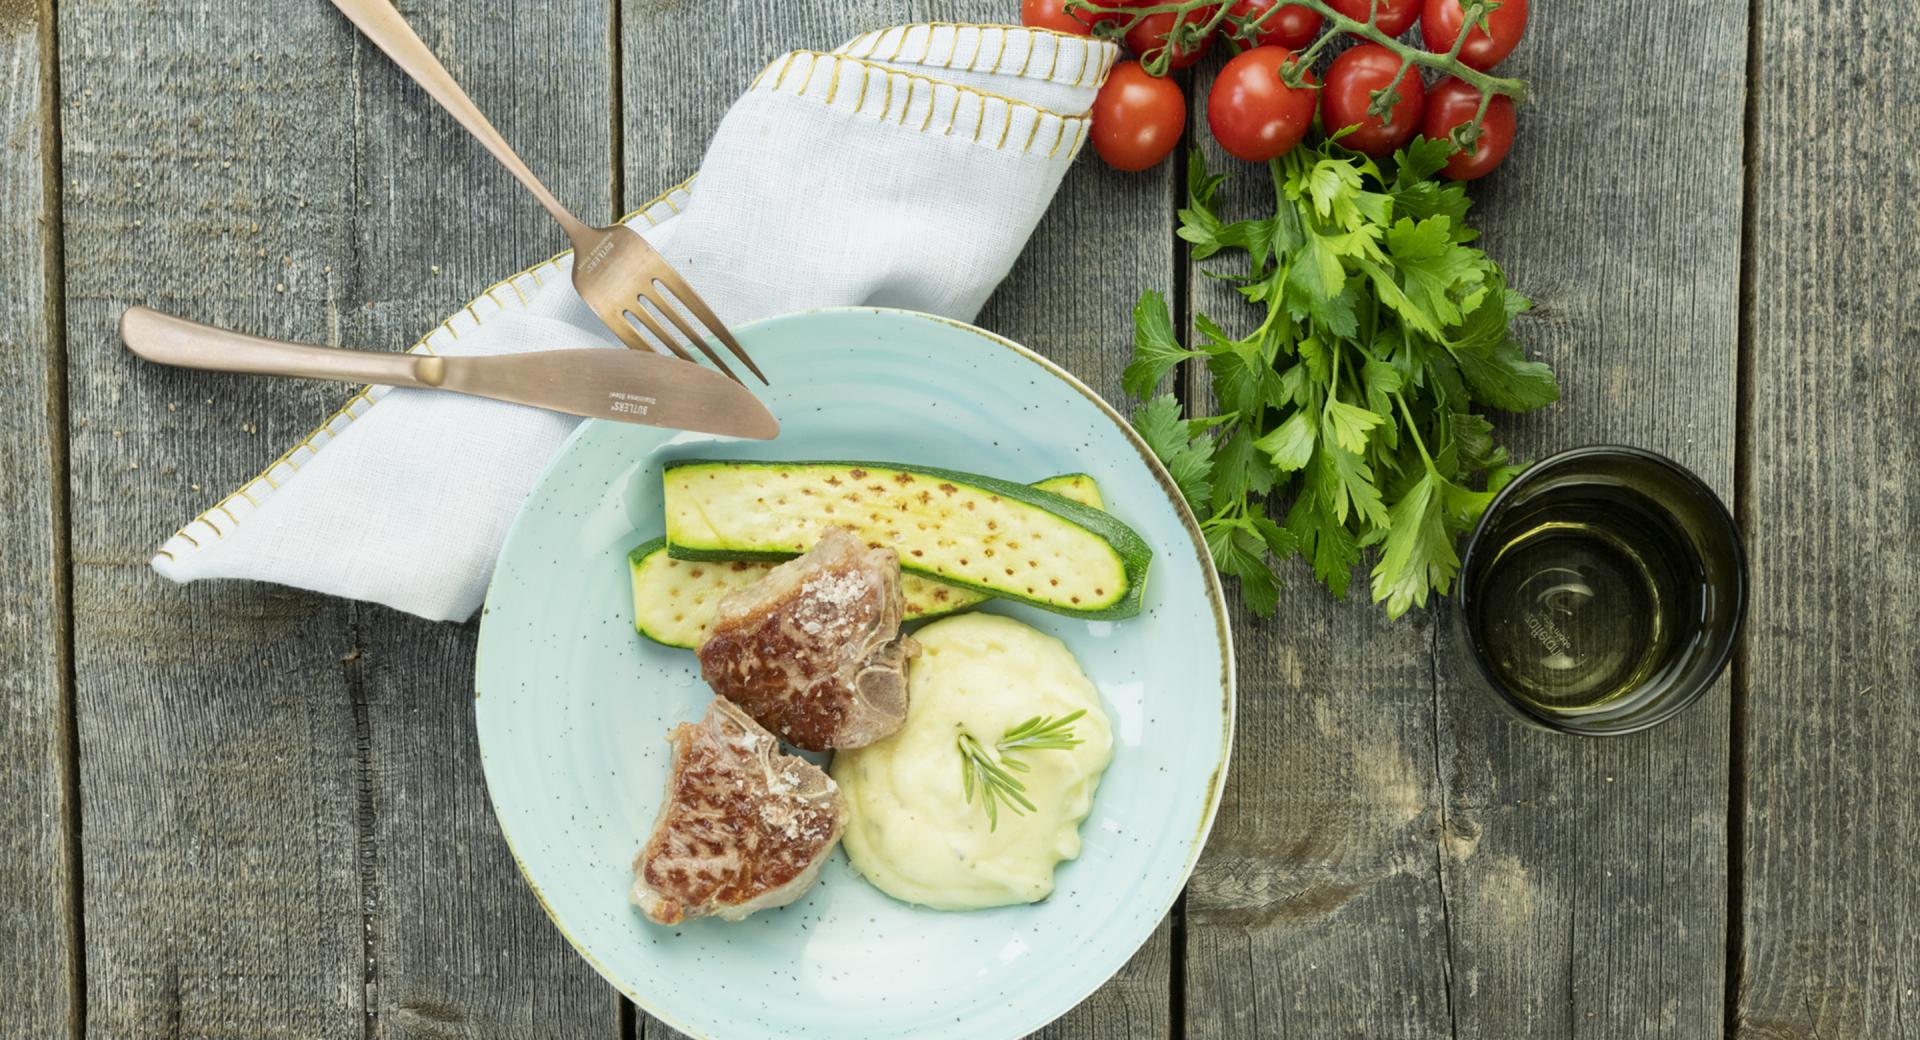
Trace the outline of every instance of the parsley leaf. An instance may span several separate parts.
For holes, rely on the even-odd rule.
[[[1353,571],[1361,556],[1356,537],[1322,505],[1325,496],[1318,486],[1323,479],[1318,469],[1309,470],[1304,486],[1286,519],[1285,527],[1297,540],[1300,552],[1311,564],[1318,579],[1337,597],[1345,596]]]
[[[1375,485],[1373,470],[1360,455],[1326,443],[1324,439],[1316,452],[1314,462],[1324,475],[1321,485],[1326,504],[1336,520],[1345,524],[1350,510],[1368,525],[1381,528],[1390,522],[1380,491]]]
[[[1167,469],[1197,517],[1210,515],[1209,505],[1212,497],[1210,481],[1213,465],[1212,445],[1205,434],[1193,436],[1188,423],[1182,419],[1180,406],[1173,394],[1164,394],[1151,401],[1136,413],[1133,422],[1142,438]]]
[[[1446,164],[1455,149],[1452,143],[1443,138],[1434,140],[1418,135],[1404,148],[1396,151],[1393,160],[1396,172],[1393,188],[1397,193],[1426,184],[1435,184],[1434,177]]]
[[[1353,297],[1346,292],[1348,277],[1340,255],[1329,238],[1317,233],[1308,233],[1288,270],[1285,299],[1290,313],[1296,320],[1311,321],[1337,335],[1350,336],[1358,329]]]
[[[1455,243],[1450,235],[1451,221],[1447,216],[1433,216],[1417,222],[1403,217],[1387,231],[1387,247],[1396,268],[1407,300],[1435,323],[1433,329],[1459,324],[1463,317],[1458,299],[1468,291],[1480,287],[1483,277],[1475,251]]]
[[[1215,452],[1213,470],[1212,504],[1216,513],[1246,499],[1249,494],[1265,495],[1272,490],[1276,475],[1273,465],[1257,448],[1247,425],[1239,425]]]
[[[1251,524],[1235,522],[1213,525],[1205,530],[1206,541],[1215,564],[1222,573],[1239,579],[1243,602],[1258,616],[1273,615],[1278,603],[1279,581],[1267,562],[1268,544],[1251,529]]]
[[[1368,432],[1385,422],[1385,417],[1367,409],[1335,399],[1328,402],[1325,427],[1330,427],[1333,439],[1338,445],[1354,455],[1361,455],[1366,451]]]
[[[1235,342],[1224,345],[1208,355],[1207,367],[1213,378],[1214,395],[1225,409],[1249,417],[1261,408],[1268,397],[1266,387],[1273,374],[1264,357],[1249,344]]]
[[[1296,471],[1305,467],[1312,457],[1320,429],[1309,411],[1301,409],[1293,412],[1287,419],[1254,442],[1254,446],[1267,454],[1274,467],[1284,472]]]
[[[1183,348],[1176,338],[1164,297],[1156,290],[1144,291],[1133,309],[1134,335],[1134,353],[1123,373],[1122,384],[1126,392],[1142,400],[1148,398],[1165,375],[1183,359],[1200,356],[1201,352]]]
[[[1482,412],[1530,410],[1556,400],[1560,390],[1548,366],[1528,358],[1511,325],[1531,302],[1508,288],[1501,268],[1471,243],[1479,237],[1466,221],[1471,202],[1460,185],[1435,179],[1452,150],[1451,142],[1416,139],[1382,165],[1333,141],[1298,148],[1270,164],[1274,209],[1228,220],[1217,199],[1223,176],[1210,173],[1197,151],[1190,158],[1188,205],[1180,211],[1179,233],[1197,258],[1219,258],[1203,274],[1230,282],[1263,320],[1247,338],[1235,338],[1199,314],[1193,348],[1182,347],[1160,295],[1144,293],[1135,311],[1135,348],[1122,382],[1128,392],[1145,400],[1180,360],[1204,356],[1221,414],[1187,420],[1170,394],[1154,398],[1137,413],[1135,423],[1201,520],[1211,556],[1221,573],[1237,581],[1246,606],[1264,616],[1278,608],[1278,563],[1298,555],[1333,594],[1343,597],[1363,556],[1372,555],[1370,594],[1394,618],[1450,589],[1460,567],[1455,544],[1517,470]]]
[[[1543,363],[1527,360],[1516,341],[1504,339],[1485,355],[1464,351],[1458,356],[1460,372],[1478,397],[1494,407],[1507,411],[1529,411],[1558,400],[1559,388],[1550,368]]]
[[[1429,470],[1393,506],[1380,560],[1372,574],[1373,599],[1385,602],[1389,617],[1398,617],[1413,605],[1425,606],[1430,589],[1445,593],[1460,563],[1443,519],[1442,478]]]

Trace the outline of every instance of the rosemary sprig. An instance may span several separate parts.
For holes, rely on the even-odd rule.
[[[1084,708],[1062,717],[1036,716],[1007,730],[990,750],[971,734],[962,731],[955,740],[960,755],[965,798],[969,804],[974,800],[976,790],[981,791],[983,807],[990,821],[990,830],[996,830],[999,807],[1004,805],[1017,815],[1037,810],[1024,794],[1026,787],[1012,772],[1028,772],[1031,768],[1014,753],[1037,750],[1069,750],[1083,742],[1072,734],[1071,724],[1085,714]]]
[[[1083,708],[1060,718],[1036,716],[1008,730],[995,745],[1003,754],[1019,750],[1070,749],[1083,742],[1072,736],[1071,724],[1086,714]],[[1017,768],[1025,768],[1024,763]]]
[[[963,784],[967,802],[972,803],[976,787],[982,791],[984,807],[990,822],[990,830],[997,830],[998,806],[1004,804],[1017,814],[1035,810],[1035,806],[1024,797],[1025,786],[992,758],[992,754],[977,739],[963,732],[956,740],[962,759]]]

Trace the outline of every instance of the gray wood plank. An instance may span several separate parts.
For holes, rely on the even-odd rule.
[[[349,205],[346,43],[309,7],[213,13],[208,6],[76,1],[60,5],[72,478],[76,687],[80,747],[89,1032],[117,1036],[362,1035],[365,970],[355,829],[352,720],[340,658],[351,644],[346,606],[259,585],[170,587],[145,566],[150,550],[182,520],[257,471],[279,446],[298,439],[334,396],[313,386],[193,375],[141,365],[119,348],[112,330],[119,309],[135,300],[268,334],[307,333],[325,324],[318,272],[335,258]]]
[[[398,347],[497,278],[559,247],[542,214],[327,5],[287,2],[244,8],[77,2],[61,5],[75,507],[76,630],[88,910],[89,1024],[104,1035],[615,1035],[618,1005],[548,924],[517,876],[488,810],[470,732],[471,631],[253,584],[168,587],[145,568],[146,553],[176,522],[250,476],[340,403],[338,388],[171,372],[130,362],[111,335],[119,308],[136,300],[264,333]],[[606,5],[524,5],[509,16],[463,19],[457,4],[406,4],[423,35],[560,192],[597,214],[608,200]]]
[[[1643,736],[1596,743],[1537,734],[1509,721],[1458,673],[1432,611],[1390,625],[1363,595],[1335,604],[1298,568],[1276,621],[1241,625],[1241,733],[1223,819],[1189,900],[1188,1022],[1190,1035],[1390,1037],[1702,1037],[1718,1033],[1725,930],[1726,697],[1718,691],[1680,720]],[[1560,372],[1564,402],[1538,417],[1497,419],[1504,440],[1529,459],[1578,444],[1613,439],[1667,451],[1730,493],[1733,466],[1740,149],[1745,12],[1732,5],[1664,6],[1633,26],[1630,46],[1594,48],[1612,17],[1600,4],[1578,3],[1535,12],[1529,38],[1506,66],[1532,81],[1539,100],[1522,112],[1520,140],[1505,169],[1474,190],[1482,244],[1539,303],[1520,335]],[[1196,278],[1196,304],[1210,313],[1243,308]]]
[[[1660,5],[1630,26],[1618,46],[1594,47],[1591,41],[1620,30],[1615,9],[1585,2],[1537,12],[1525,44],[1509,62],[1539,90],[1507,166],[1478,193],[1483,243],[1540,306],[1524,320],[1522,339],[1560,373],[1563,402],[1505,428],[1525,459],[1587,443],[1627,443],[1658,450],[1697,471],[1732,504],[1738,417],[1738,270],[1747,12],[1740,4]],[[1445,898],[1452,929],[1452,998],[1460,1036],[1690,1040],[1718,1035],[1723,1024],[1727,897],[1728,683],[1725,678],[1686,714],[1644,735],[1595,741],[1537,733],[1505,719],[1450,654],[1441,655],[1438,690]]]
[[[57,183],[51,183],[56,107],[52,79],[52,10],[47,3],[25,3],[0,8],[0,123],[7,145],[0,153],[0,181],[11,188],[0,199],[0,251],[12,259],[0,269],[0,426],[0,485],[9,489],[10,505],[0,516],[0,761],[0,892],[6,893],[8,911],[0,920],[0,1034],[49,1037],[75,1034],[77,962],[73,925],[78,906],[68,855],[72,797],[67,778],[73,747],[68,714],[67,567],[64,528],[64,411],[59,372]]]
[[[1438,792],[1434,772],[1431,614],[1421,613],[1389,623],[1357,579],[1347,602],[1333,601],[1296,560],[1274,619],[1258,619],[1238,604],[1238,589],[1230,583],[1239,684],[1234,755],[1217,824],[1188,892],[1184,1035],[1195,1037],[1418,1038],[1449,1036],[1445,922],[1435,856]],[[1228,213],[1261,217],[1272,211],[1272,190],[1267,169],[1226,157],[1206,131],[1205,100],[1217,63],[1197,66],[1189,121],[1213,171],[1236,175],[1221,191]],[[1201,275],[1203,265],[1190,265],[1187,304],[1237,335],[1250,332],[1261,316],[1227,284]],[[1200,415],[1214,412],[1205,368],[1193,364],[1183,374],[1183,397]]]
[[[694,172],[718,119],[765,62],[793,48],[830,49],[862,32],[891,24],[928,19],[998,23],[1018,20],[1014,6],[994,0],[969,0],[964,4],[892,3],[869,0],[857,4],[768,6],[736,3],[706,3],[695,11],[627,7],[622,33],[626,206],[634,207]],[[1128,316],[1135,293],[1147,285],[1170,291],[1173,281],[1173,253],[1167,224],[1171,169],[1131,177],[1107,170],[1088,149],[1074,168],[1011,275],[977,318],[978,324],[1024,343],[1060,363],[1116,403],[1131,336]],[[1164,922],[1149,942],[1109,984],[1046,1031],[1048,1037],[1147,1037],[1166,1036],[1170,1027],[1171,926]],[[649,1019],[643,1027],[648,1038],[676,1036],[671,1030]],[[709,86],[693,92],[682,85],[705,81]],[[724,70],[723,83],[712,80],[715,69]]]
[[[1742,682],[1746,773],[1734,806],[1741,811],[1743,888],[1733,1032],[1751,1040],[1920,1036],[1920,724],[1916,724],[1915,676],[1920,674],[1913,606],[1920,601],[1920,569],[1907,539],[1920,521],[1920,397],[1909,371],[1920,336],[1920,246],[1920,164],[1912,145],[1920,136],[1913,58],[1920,31],[1886,5],[1855,0],[1830,4],[1772,0],[1758,6],[1749,291],[1749,394],[1744,494],[1753,587]]]
[[[474,731],[472,689],[475,627],[435,624],[379,607],[354,607],[355,660],[346,665],[361,746],[362,792],[372,840],[370,954],[376,969],[368,1004],[384,1036],[617,1037],[619,1000],[546,917],[514,864],[486,795]],[[354,263],[338,326],[344,342],[397,347],[428,331],[480,289],[568,247],[565,237],[532,197],[379,52],[361,42],[353,64],[359,91],[356,210],[347,251]],[[418,0],[403,7],[411,22],[526,161],[585,220],[607,217],[612,204],[610,4],[605,0],[515,3],[487,18],[452,0]]]

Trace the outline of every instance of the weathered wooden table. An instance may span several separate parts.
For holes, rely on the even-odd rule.
[[[1731,680],[1676,722],[1641,736],[1591,743],[1512,725],[1437,664],[1432,615],[1397,622],[1296,579],[1272,622],[1239,616],[1240,733],[1221,821],[1183,903],[1118,978],[1047,1033],[1064,1037],[1890,1038],[1920,1035],[1920,723],[1917,718],[1920,495],[1920,36],[1905,5],[1853,0],[1619,3],[1536,2],[1531,35],[1509,66],[1536,86],[1513,159],[1477,192],[1485,245],[1539,303],[1523,335],[1561,373],[1564,403],[1504,429],[1526,456],[1592,440],[1637,443],[1678,456],[1735,501],[1753,552],[1753,609]],[[0,0],[5,110],[0,282],[0,480],[9,494],[0,546],[0,1033],[8,1037],[660,1037],[568,948],[519,879],[495,827],[478,767],[468,697],[475,630],[266,586],[165,584],[145,563],[174,525],[258,470],[338,402],[337,388],[164,371],[130,360],[111,331],[119,309],[137,301],[264,333],[388,347],[409,341],[480,286],[562,247],[561,237],[513,183],[320,0]],[[1013,0],[933,5],[409,0],[404,10],[533,165],[584,212],[624,212],[692,172],[718,116],[764,61],[790,47],[829,47],[865,28],[915,18],[1008,21]],[[1118,176],[1089,157],[1079,163],[1019,266],[979,320],[1061,361],[1117,400],[1134,295],[1158,287],[1185,313],[1234,309],[1188,262],[1171,231],[1181,169]]]

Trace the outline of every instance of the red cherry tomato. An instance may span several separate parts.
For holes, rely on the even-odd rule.
[[[1409,29],[1420,15],[1422,0],[1379,0],[1376,27],[1385,34],[1392,37],[1398,37]],[[1374,0],[1326,0],[1328,6],[1354,20],[1364,22],[1368,19]]]
[[[1481,125],[1479,138],[1473,150],[1455,152],[1441,172],[1446,176],[1456,180],[1473,180],[1487,175],[1504,160],[1511,148],[1515,135],[1515,115],[1511,98],[1496,96],[1492,100]],[[1460,79],[1449,76],[1429,90],[1421,127],[1422,136],[1432,139],[1446,138],[1454,128],[1471,121],[1481,103],[1481,93]]]
[[[1065,9],[1066,0],[1023,0],[1021,21],[1024,26],[1068,34],[1086,36],[1091,34],[1091,26],[1101,18],[1086,12],[1070,12]]]
[[[1524,34],[1528,15],[1528,0],[1501,0],[1500,5],[1487,16],[1488,31],[1476,27],[1469,32],[1457,56],[1469,67],[1484,71],[1492,68],[1511,53]],[[1460,0],[1425,0],[1422,22],[1422,34],[1427,50],[1442,54],[1450,52],[1462,28],[1465,13]]]
[[[1126,61],[1116,64],[1091,106],[1091,139],[1097,152],[1110,166],[1123,171],[1144,170],[1162,161],[1175,147],[1185,126],[1186,105],[1179,87],[1171,78],[1150,76],[1138,62]]]
[[[1228,17],[1231,23],[1238,25],[1249,23],[1264,17],[1257,31],[1257,37],[1247,42],[1259,45],[1271,45],[1296,50],[1306,47],[1318,37],[1324,20],[1319,13],[1299,4],[1287,3],[1274,14],[1267,15],[1280,0],[1238,0],[1229,11]]]
[[[1171,11],[1145,15],[1126,32],[1125,41],[1127,48],[1144,61],[1150,61],[1168,47],[1168,34],[1173,30],[1178,16]],[[1193,42],[1173,45],[1167,63],[1168,70],[1189,67],[1205,54],[1212,41],[1209,37]],[[1201,27],[1211,21],[1217,8],[1203,7],[1186,13],[1185,26]]]
[[[1426,94],[1418,69],[1410,69],[1395,88],[1398,98],[1386,123],[1368,113],[1374,92],[1385,89],[1398,72],[1402,59],[1384,47],[1369,43],[1354,46],[1338,56],[1329,67],[1321,97],[1323,125],[1329,133],[1354,125],[1359,128],[1339,139],[1341,145],[1377,158],[1385,157],[1409,141],[1420,125]]]
[[[1263,161],[1283,155],[1299,143],[1312,124],[1317,100],[1310,71],[1303,87],[1289,87],[1280,77],[1280,69],[1294,59],[1291,51],[1281,47],[1259,46],[1237,55],[1220,70],[1209,95],[1207,115],[1214,137],[1227,152],[1246,161]]]

